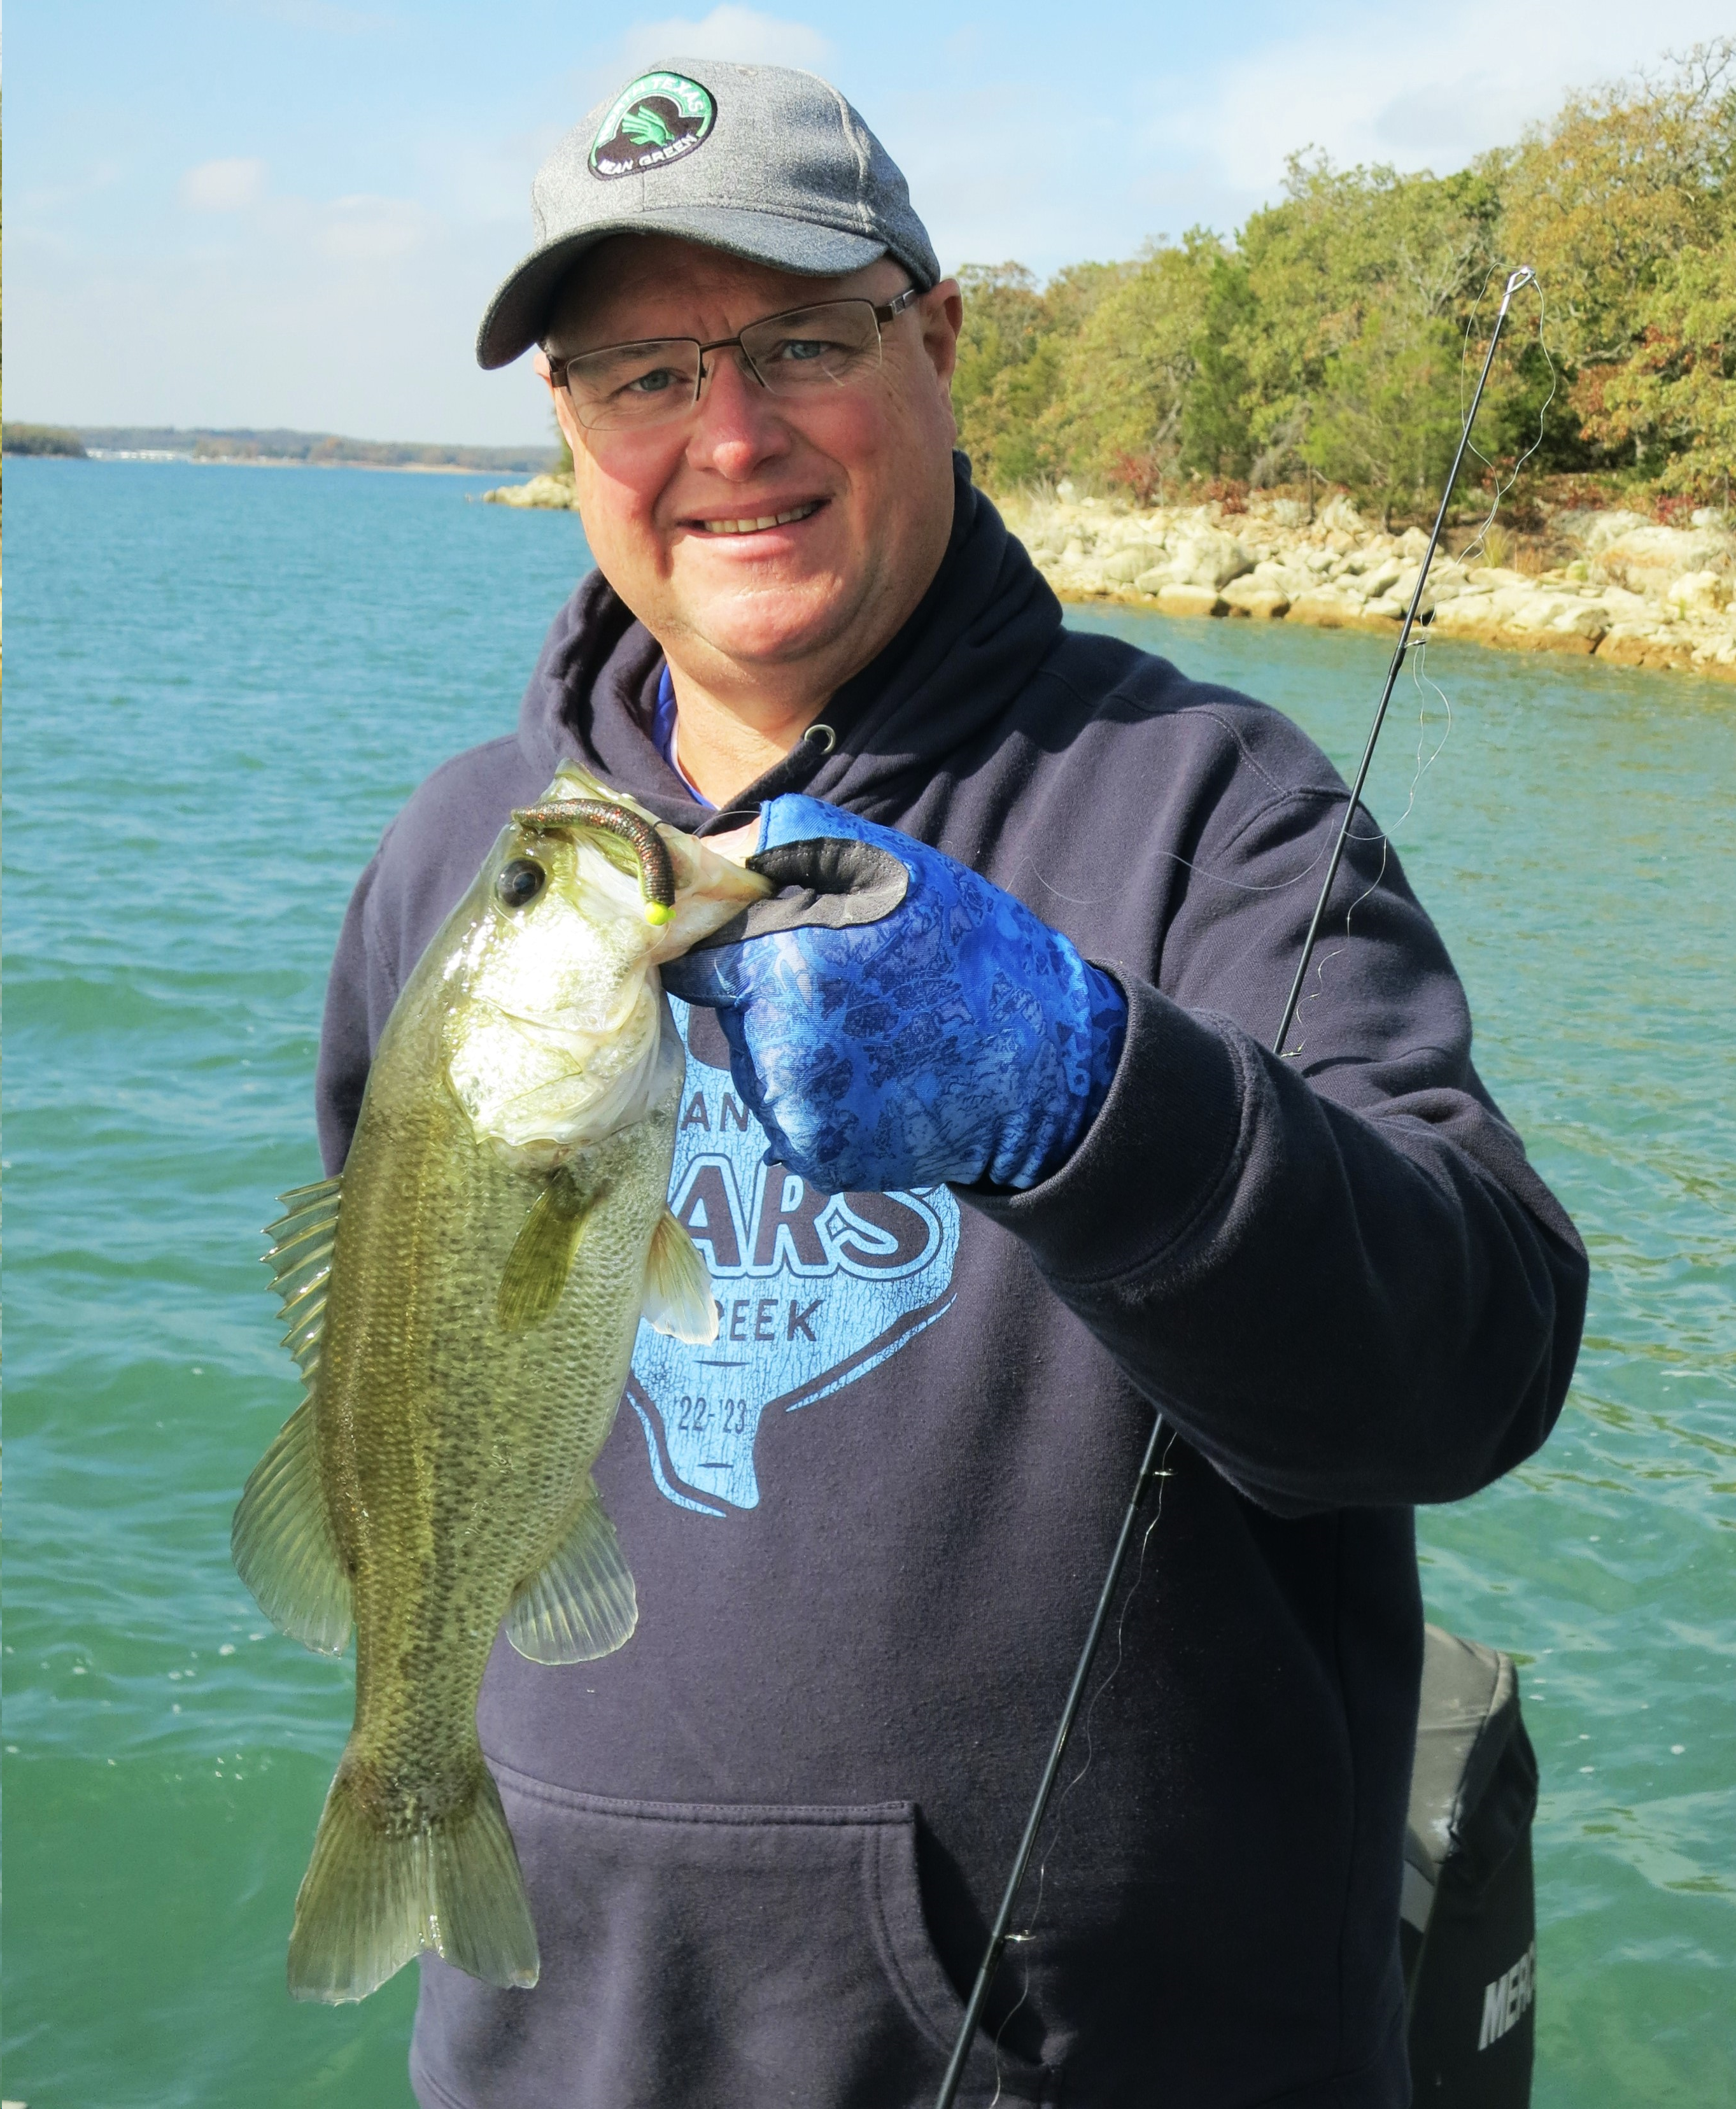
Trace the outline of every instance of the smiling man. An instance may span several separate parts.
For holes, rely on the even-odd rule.
[[[533,1991],[495,1989],[426,1957],[411,2069],[428,2109],[914,2109],[933,2098],[1155,1406],[1173,1427],[1160,1519],[1120,1614],[1115,1671],[966,2080],[965,2102],[1387,2107],[1408,2099],[1396,1922],[1422,1635],[1411,1507],[1483,1487],[1542,1443],[1566,1393],[1584,1307],[1585,1253],[1471,1066],[1469,1014],[1441,942],[1371,824],[1354,832],[1331,915],[1334,941],[1286,1059],[1267,1052],[1345,791],[1327,762],[1282,716],[1107,637],[1077,634],[955,453],[948,390],[961,313],[894,166],[849,105],[811,75],[671,58],[586,118],[536,178],[537,244],[495,296],[478,345],[486,367],[536,352],[574,455],[578,504],[596,566],[557,617],[513,733],[449,762],[393,822],[355,892],[333,970],[320,1064],[321,1138],[337,1168],[395,994],[504,822],[569,756],[680,829],[743,838],[779,878],[821,897],[668,969],[689,1055],[671,1204],[708,1259],[720,1336],[695,1348],[642,1328],[624,1407],[597,1476],[639,1584],[640,1628],[618,1654],[568,1669],[531,1665],[498,1644],[478,1717],[526,1872],[544,1960]]]

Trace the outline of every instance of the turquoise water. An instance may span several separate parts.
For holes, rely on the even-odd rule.
[[[350,1663],[319,1660],[269,1631],[228,1568],[227,1520],[240,1483],[295,1398],[254,1256],[274,1194],[316,1173],[308,1099],[324,971],[350,884],[400,799],[445,754],[509,728],[543,630],[585,559],[574,521],[480,507],[472,479],[9,460],[7,463],[6,1267],[9,1470],[4,1568],[5,2093],[43,2109],[408,2105],[403,2062],[414,1972],[357,2009],[296,2007],[282,1989],[288,1913],[350,1709]],[[1730,1585],[1736,1508],[1736,1115],[1729,1077],[1736,689],[1443,646],[1433,656],[1456,720],[1399,842],[1471,986],[1483,1071],[1585,1231],[1597,1265],[1588,1344],[1563,1423],[1540,1459],[1478,1500],[1422,1519],[1431,1614],[1518,1655],[1545,1786],[1538,1830],[1539,2105],[1736,2103],[1736,1607]],[[1127,617],[1104,623],[1289,709],[1343,762],[1355,753],[1384,662],[1372,639]],[[1372,795],[1384,817],[1404,807],[1417,741],[1395,717]]]

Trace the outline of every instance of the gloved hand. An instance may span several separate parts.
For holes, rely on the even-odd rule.
[[[787,794],[765,806],[754,865],[784,884],[814,888],[808,906],[775,897],[662,969],[664,986],[687,1002],[715,1007],[730,1049],[734,1082],[769,1135],[769,1156],[825,1192],[893,1190],[947,1182],[1024,1190],[1060,1169],[1106,1098],[1126,1031],[1126,1001],[1116,985],[1015,898],[937,850],[816,799]],[[798,927],[767,928],[781,915]]]

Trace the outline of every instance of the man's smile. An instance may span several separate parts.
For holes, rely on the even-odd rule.
[[[803,521],[819,511],[825,501],[817,499],[806,501],[787,509],[754,516],[693,519],[686,524],[709,535],[739,535],[762,531]]]

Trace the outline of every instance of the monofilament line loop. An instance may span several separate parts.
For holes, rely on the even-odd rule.
[[[1355,812],[1363,791],[1392,694],[1408,649],[1433,560],[1444,531],[1448,508],[1471,439],[1472,430],[1513,296],[1535,279],[1530,267],[1521,267],[1509,275],[1482,367],[1441,496],[1436,516],[1336,839],[1273,1046],[1273,1052],[1282,1058]]]

